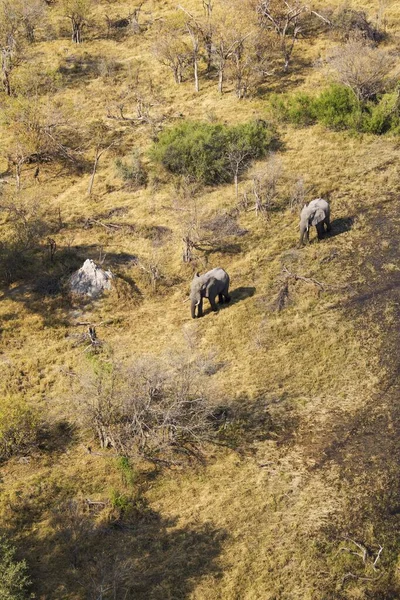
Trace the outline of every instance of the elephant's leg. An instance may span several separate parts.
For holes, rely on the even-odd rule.
[[[227,290],[223,292],[224,298],[226,303],[229,303],[231,301],[231,297],[228,292],[228,290]]]
[[[219,300],[218,300],[220,304],[224,303],[224,297],[222,293],[219,293],[218,296]]]
[[[203,315],[203,298],[201,298],[199,303],[198,306],[198,315],[197,313],[198,318],[202,317]]]
[[[326,225],[326,229],[328,232],[332,230],[331,229],[330,217],[328,214],[325,220]]]
[[[318,238],[319,240],[323,238],[324,232],[324,226],[323,222],[321,222],[316,225],[316,226]]]
[[[215,300],[215,298],[214,296],[210,296],[209,299],[211,307],[211,309],[215,312],[219,311],[218,310]]]

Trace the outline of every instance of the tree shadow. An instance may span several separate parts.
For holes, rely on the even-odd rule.
[[[43,428],[41,430],[39,434],[38,445],[39,450],[43,452],[50,453],[53,455],[62,454],[78,441],[78,432],[76,427],[65,419],[52,424],[48,424]]]
[[[4,286],[3,291],[3,297],[22,304],[31,312],[42,315],[45,326],[67,325],[66,318],[62,316],[62,312],[72,308],[74,304],[68,285],[69,277],[82,266],[86,259],[92,259],[104,269],[111,269],[115,277],[115,288],[118,295],[139,299],[143,296],[134,279],[124,272],[123,268],[135,264],[136,256],[125,252],[121,253],[107,253],[101,260],[98,244],[70,247],[57,247],[54,256],[50,257],[46,247],[36,247],[25,252],[12,254],[10,264],[18,285],[12,288]],[[82,296],[80,303],[82,307],[86,307],[96,300]],[[122,290],[121,283],[125,286]]]
[[[131,598],[138,600],[183,600],[190,597],[198,581],[205,576],[218,577],[222,571],[218,559],[227,536],[226,531],[213,527],[210,523],[189,525],[178,527],[176,520],[163,518],[160,514],[151,509],[143,496],[120,495],[124,508],[112,509],[107,501],[94,503],[72,500],[64,501],[54,509],[50,518],[47,538],[43,539],[32,530],[25,553],[34,581],[34,592],[40,597],[84,597],[88,600],[95,600],[101,596],[104,600]],[[108,520],[103,519],[108,512]]]
[[[284,392],[280,396],[268,397],[262,395],[256,398],[250,398],[246,395],[242,395],[230,404],[216,407],[211,416],[213,426],[217,433],[217,438],[221,443],[242,453],[252,453],[256,451],[256,443],[272,439],[280,446],[290,446],[295,443],[300,420],[295,406],[291,400]]]
[[[75,87],[82,84],[82,79],[97,79],[111,67],[107,65],[107,61],[103,57],[89,54],[88,52],[85,52],[81,55],[75,55],[73,54],[65,58],[63,63],[59,66],[58,70],[63,80],[63,87]],[[112,69],[114,75],[118,74],[124,67],[113,60]]]

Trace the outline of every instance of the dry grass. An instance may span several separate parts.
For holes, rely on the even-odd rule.
[[[2,467],[1,527],[13,534],[32,571],[38,598],[92,598],[89,571],[102,554],[132,559],[136,598],[160,599],[288,600],[394,598],[400,593],[394,569],[396,561],[396,464],[398,423],[394,353],[398,300],[396,293],[398,250],[392,241],[399,232],[395,204],[399,189],[397,166],[400,152],[396,139],[328,132],[319,127],[299,129],[281,127],[283,176],[278,199],[287,203],[293,181],[300,176],[313,188],[309,198],[330,195],[335,235],[297,250],[297,218],[288,209],[257,219],[253,211],[239,213],[238,221],[249,233],[234,239],[238,252],[198,253],[196,265],[184,265],[181,260],[182,213],[173,186],[161,172],[162,184],[131,192],[118,180],[112,151],[101,159],[92,199],[87,196],[89,174],[55,173],[51,165],[42,168],[40,187],[34,185],[32,170],[24,170],[20,198],[29,203],[37,198],[44,219],[61,211],[64,227],[53,235],[60,250],[75,249],[81,259],[106,254],[105,265],[132,279],[141,293],[115,293],[83,306],[66,298],[37,296],[29,283],[18,282],[0,292],[2,391],[13,389],[41,408],[44,421],[51,423],[46,440],[26,464],[16,457]],[[96,328],[106,356],[130,362],[143,355],[189,349],[222,365],[211,377],[218,392],[214,404],[246,407],[252,430],[246,432],[246,422],[228,429],[237,449],[207,448],[208,464],[204,467],[163,473],[142,483],[148,512],[124,530],[109,527],[115,519],[110,508],[86,518],[104,529],[85,550],[92,561],[72,567],[66,538],[56,526],[54,514],[70,499],[108,501],[113,488],[132,494],[122,483],[111,451],[88,455],[86,445],[95,445],[87,432],[58,429],[60,421],[74,421],[71,381],[91,365],[90,355],[74,343],[80,321],[107,322]],[[215,81],[204,81],[196,97],[191,80],[174,87],[171,76],[151,55],[152,29],[119,42],[93,37],[77,49],[66,38],[41,43],[34,49],[49,66],[61,65],[67,56],[106,55],[122,64],[115,84],[96,76],[81,76],[62,87],[54,97],[74,106],[81,125],[104,116],[108,99],[130,76],[130,65],[141,62],[144,74],[148,68],[164,99],[160,110],[170,122],[179,113],[190,119],[213,118],[233,124],[266,115],[266,101],[262,98],[239,102],[230,89],[220,98]],[[221,265],[231,275],[233,302],[218,313],[192,322],[185,300],[194,268],[206,269]],[[233,185],[203,191],[195,202],[202,222],[237,206]],[[290,288],[288,307],[279,313],[271,310],[283,265],[302,275],[322,281],[327,289],[321,295],[301,281]],[[340,548],[345,536],[352,537],[375,552],[379,544],[384,546],[379,580],[373,582],[367,568]],[[117,264],[121,252],[157,263],[165,277],[156,296],[138,266]],[[118,154],[128,156],[133,145],[146,150],[152,142],[149,126],[126,129]],[[310,88],[323,81],[320,73],[304,66],[288,75],[288,88]],[[311,64],[332,42],[327,38],[311,44],[305,39],[297,49]],[[104,14],[123,16],[127,10],[123,2],[96,5],[98,23]],[[116,232],[100,226],[83,228],[87,217],[122,225]],[[387,9],[388,30],[393,32],[400,17],[395,1]],[[170,2],[152,3],[154,12],[169,19],[175,10]],[[156,239],[146,234],[151,226],[167,227],[171,234]],[[373,15],[377,2],[353,2]],[[103,217],[118,207],[118,215]],[[6,217],[1,230],[9,233]],[[185,3],[194,11],[198,2]]]

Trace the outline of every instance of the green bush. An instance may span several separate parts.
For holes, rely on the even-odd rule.
[[[24,560],[17,562],[14,557],[15,555],[15,550],[4,537],[0,537],[0,600],[23,600],[28,598],[27,590],[31,582],[30,581],[27,572],[27,566]]]
[[[336,130],[346,129],[357,124],[361,111],[359,103],[353,93],[349,88],[340,85],[334,84],[322,92],[319,97],[314,100],[314,109],[317,120],[328,128]]]
[[[246,160],[242,161],[249,164],[251,160],[265,155],[275,137],[271,128],[263,121],[257,121],[230,128],[224,125],[193,122],[184,122],[173,128],[166,130],[160,134],[159,139],[150,153],[154,161],[162,164],[171,173],[188,176],[195,180],[204,184],[209,185],[227,182],[232,180],[233,176],[229,160],[229,154],[236,152],[246,155]]]
[[[2,399],[0,406],[0,460],[4,460],[15,454],[26,451],[36,442],[38,434],[38,419],[36,411],[27,405],[26,400],[16,397],[9,396]]]
[[[314,99],[310,96],[304,93],[298,93],[293,96],[286,98],[281,95],[273,95],[270,100],[272,108],[279,118],[298,126],[305,126],[310,125],[316,122],[316,117],[314,103]]]
[[[376,100],[362,103],[358,101],[353,92],[343,85],[333,84],[326,89],[317,97],[302,94],[286,97],[282,95],[272,97],[270,101],[272,109],[279,118],[298,126],[304,126],[319,122],[329,129],[338,130],[349,130],[380,135],[388,132],[399,133],[400,129],[400,106],[399,97],[397,92],[385,94]]]
[[[370,102],[365,106],[361,125],[360,129],[364,132],[380,135],[388,132],[399,133],[400,125],[400,113],[398,104],[399,100],[397,93],[390,93],[382,96],[378,103]]]

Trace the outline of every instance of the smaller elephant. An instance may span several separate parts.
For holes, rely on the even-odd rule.
[[[330,207],[328,202],[320,197],[318,199],[312,200],[309,204],[304,206],[301,212],[300,219],[300,235],[299,246],[304,245],[304,240],[309,241],[309,230],[310,226],[315,226],[317,230],[318,239],[322,238],[325,231],[324,224],[326,225],[326,230],[331,231],[330,218]]]
[[[217,311],[216,297],[219,296],[219,303],[230,302],[231,299],[228,293],[230,280],[226,271],[221,268],[215,268],[202,275],[197,272],[192,281],[190,294],[191,308],[191,314],[192,318],[196,318],[196,306],[197,308],[197,316],[200,317],[203,315],[203,298],[208,298],[213,311]]]

